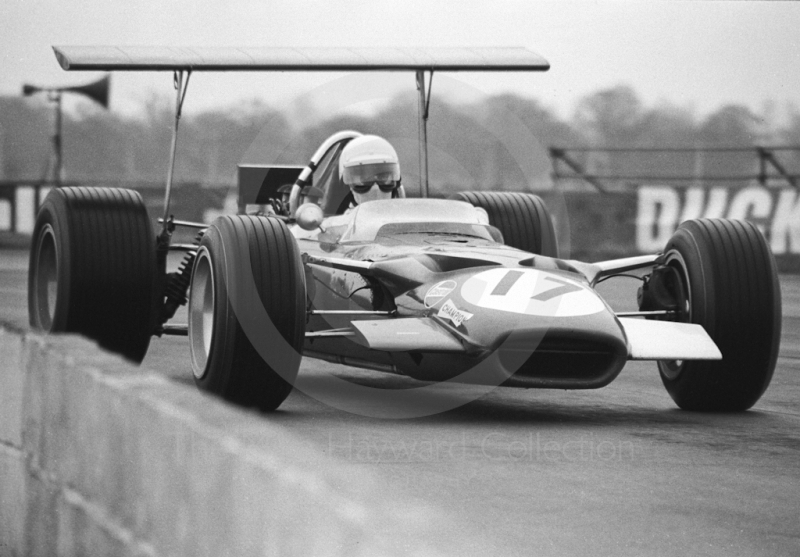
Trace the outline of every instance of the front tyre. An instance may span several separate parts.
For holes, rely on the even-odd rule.
[[[32,328],[50,333],[78,333],[97,341],[101,347],[120,354],[135,362],[141,362],[147,351],[153,330],[156,305],[156,247],[152,225],[140,195],[136,191],[114,188],[69,187],[53,189],[42,204],[33,230],[29,267],[28,297],[29,319]]]
[[[194,264],[189,301],[189,334],[192,369],[197,387],[244,406],[253,406],[263,411],[275,410],[291,392],[300,364],[305,331],[306,291],[302,261],[296,242],[285,224],[278,219],[248,216],[225,216],[216,220],[204,234]]]
[[[720,349],[723,357],[722,361],[663,361],[658,363],[661,378],[671,397],[682,409],[698,411],[743,411],[753,406],[765,391],[772,377],[778,354],[781,329],[781,296],[775,260],[761,232],[751,222],[723,219],[701,219],[683,222],[665,248],[665,264],[676,269],[683,283],[686,299],[679,303],[685,321],[701,324]]]

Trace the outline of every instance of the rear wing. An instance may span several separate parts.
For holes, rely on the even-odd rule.
[[[169,47],[145,46],[53,46],[56,58],[63,69],[73,71],[172,71],[177,92],[175,119],[165,195],[162,238],[168,243],[170,223],[169,209],[179,122],[190,75],[197,71],[415,71],[419,100],[419,126],[420,140],[421,196],[428,197],[428,171],[427,124],[429,109],[431,80],[435,71],[514,72],[540,72],[549,70],[549,63],[541,56],[523,47],[443,48],[313,48],[267,47]],[[425,72],[430,74],[426,88]],[[240,205],[248,201],[240,199]]]
[[[351,48],[215,47],[95,46],[54,46],[54,50],[59,63],[64,70],[137,71],[399,71],[403,70],[422,71],[547,71],[550,64],[541,56],[525,48],[516,47],[462,48]]]

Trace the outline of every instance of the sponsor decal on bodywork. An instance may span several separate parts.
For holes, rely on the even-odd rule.
[[[457,284],[454,280],[447,280],[438,283],[430,288],[425,295],[424,302],[425,307],[431,308],[440,302],[456,288]]]
[[[463,322],[469,319],[474,315],[465,311],[459,310],[451,300],[447,300],[440,309],[437,315],[442,318],[446,318],[452,321],[456,327],[460,327]]]

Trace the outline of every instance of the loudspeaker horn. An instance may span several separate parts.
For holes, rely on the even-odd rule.
[[[24,84],[23,86],[23,90],[22,91],[24,96],[29,96],[43,90],[42,88],[28,84]]]
[[[88,97],[101,105],[105,108],[108,108],[110,81],[110,75],[106,75],[106,76],[95,82],[83,86],[67,87],[60,90],[79,93]]]

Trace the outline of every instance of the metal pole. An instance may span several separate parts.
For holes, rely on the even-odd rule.
[[[174,125],[172,136],[169,165],[164,202],[163,229],[163,234],[167,235],[169,226],[169,214],[171,193],[176,155],[179,125],[183,103],[188,86],[188,82],[190,75],[188,71],[184,82],[184,71],[176,71],[174,75],[174,84],[177,91],[176,98],[176,105]]]
[[[419,93],[419,144],[420,174],[420,194],[422,198],[427,198],[429,194],[428,169],[427,130],[428,108],[426,101],[426,96],[424,74],[424,70],[416,70],[416,82]]]

